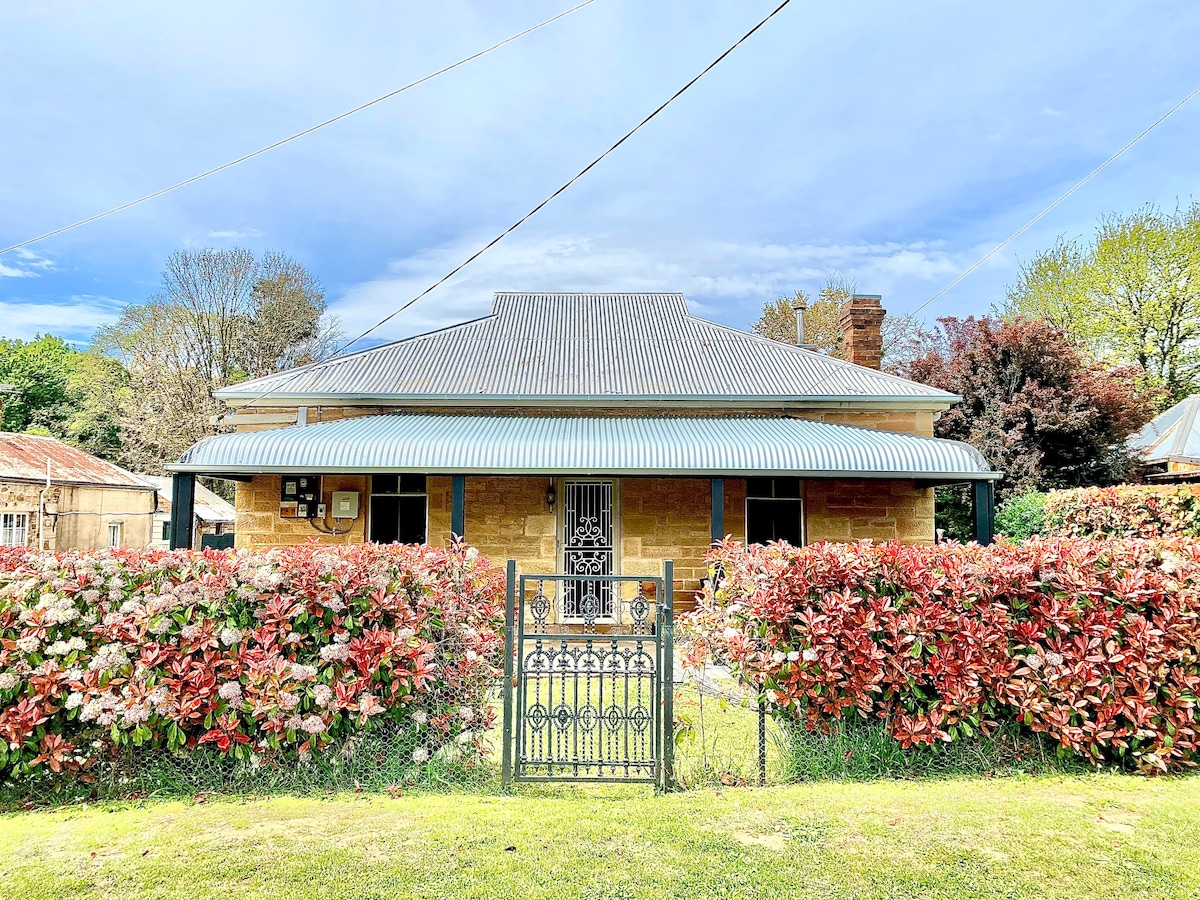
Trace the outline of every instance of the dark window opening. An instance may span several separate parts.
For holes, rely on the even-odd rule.
[[[380,475],[372,477],[369,517],[370,527],[369,540],[380,543],[427,543],[427,497],[425,476],[409,475]]]
[[[169,541],[171,534],[171,523],[169,520],[162,523],[162,535],[161,539],[164,541]]]
[[[777,478],[747,478],[746,528],[748,544],[763,544],[773,541],[785,541],[794,546],[801,546],[803,542],[803,507],[801,497],[800,478],[781,477]]]

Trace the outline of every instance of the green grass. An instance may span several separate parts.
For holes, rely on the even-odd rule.
[[[0,815],[0,898],[334,898],[417,897],[644,898],[832,898],[1089,897],[1200,898],[1200,777],[1156,779],[1106,774],[1092,775],[821,783],[762,789],[713,789],[659,796],[635,787],[523,789],[515,796],[342,794],[325,798],[215,799],[203,804],[178,800],[71,807]]]

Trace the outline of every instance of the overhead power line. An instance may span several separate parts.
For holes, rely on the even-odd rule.
[[[792,0],[784,0],[780,4],[625,134],[525,214],[441,277],[358,335],[345,343],[328,359],[295,369],[286,374],[280,383],[234,408],[231,412],[253,405],[280,391],[283,387],[302,374],[323,368],[335,362],[341,354],[448,281],[517,229],[570,187],[626,142],[713,69],[789,4]]]
[[[217,173],[231,168],[370,108],[488,54],[502,47],[553,23],[595,2],[595,0],[584,0],[579,4],[537,24],[390,92],[259,149],[179,182],[113,208],[1,249],[0,255],[44,240],[110,216],[194,183]]]
[[[933,295],[902,318],[912,318],[948,292],[968,276],[1084,186],[1200,93],[1200,86],[1198,86],[1093,170],[1007,238],[993,248]],[[852,366],[848,361],[829,359],[842,365],[833,369],[815,383],[810,390],[823,384],[844,366]]]
[[[1200,85],[1186,96],[1106,160],[1011,235],[962,272],[953,280],[907,315],[915,315],[940,298],[996,254],[1048,214],[1149,134],[1200,92]]]

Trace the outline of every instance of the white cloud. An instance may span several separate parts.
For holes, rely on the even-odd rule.
[[[53,334],[77,341],[88,341],[97,327],[115,321],[119,315],[119,301],[109,297],[90,295],[76,295],[68,298],[62,303],[15,301],[0,301],[0,320],[3,324],[2,332],[5,337],[28,340],[39,334]]]
[[[681,291],[697,314],[743,328],[753,321],[763,303],[800,288],[816,293],[829,275],[838,272],[867,292],[884,294],[886,304],[900,312],[913,307],[977,258],[973,250],[953,254],[937,243],[746,244],[714,241],[667,241],[632,245],[601,234],[546,238],[528,237],[498,246],[450,282],[425,297],[372,334],[373,339],[403,337],[488,314],[495,290],[644,291]],[[384,274],[347,289],[330,304],[350,336],[360,333],[421,292],[473,252],[481,242],[455,241],[391,263]]]
[[[251,228],[241,230],[218,230],[209,232],[207,237],[215,239],[228,239],[232,240],[248,238],[258,238],[263,236],[263,232],[257,229]]]
[[[1060,118],[1064,117],[1066,114],[1064,111],[1056,109],[1047,105],[1041,110],[1040,115],[1045,117]]]
[[[7,257],[11,265],[0,261],[0,278],[6,277],[11,278],[36,277],[46,271],[51,271],[55,268],[53,261],[26,248],[19,248],[11,252]]]

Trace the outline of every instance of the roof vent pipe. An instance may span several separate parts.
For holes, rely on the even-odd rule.
[[[807,305],[806,301],[798,295],[791,305],[795,315],[796,333],[796,344],[801,347],[805,346],[805,337],[804,318]]]

